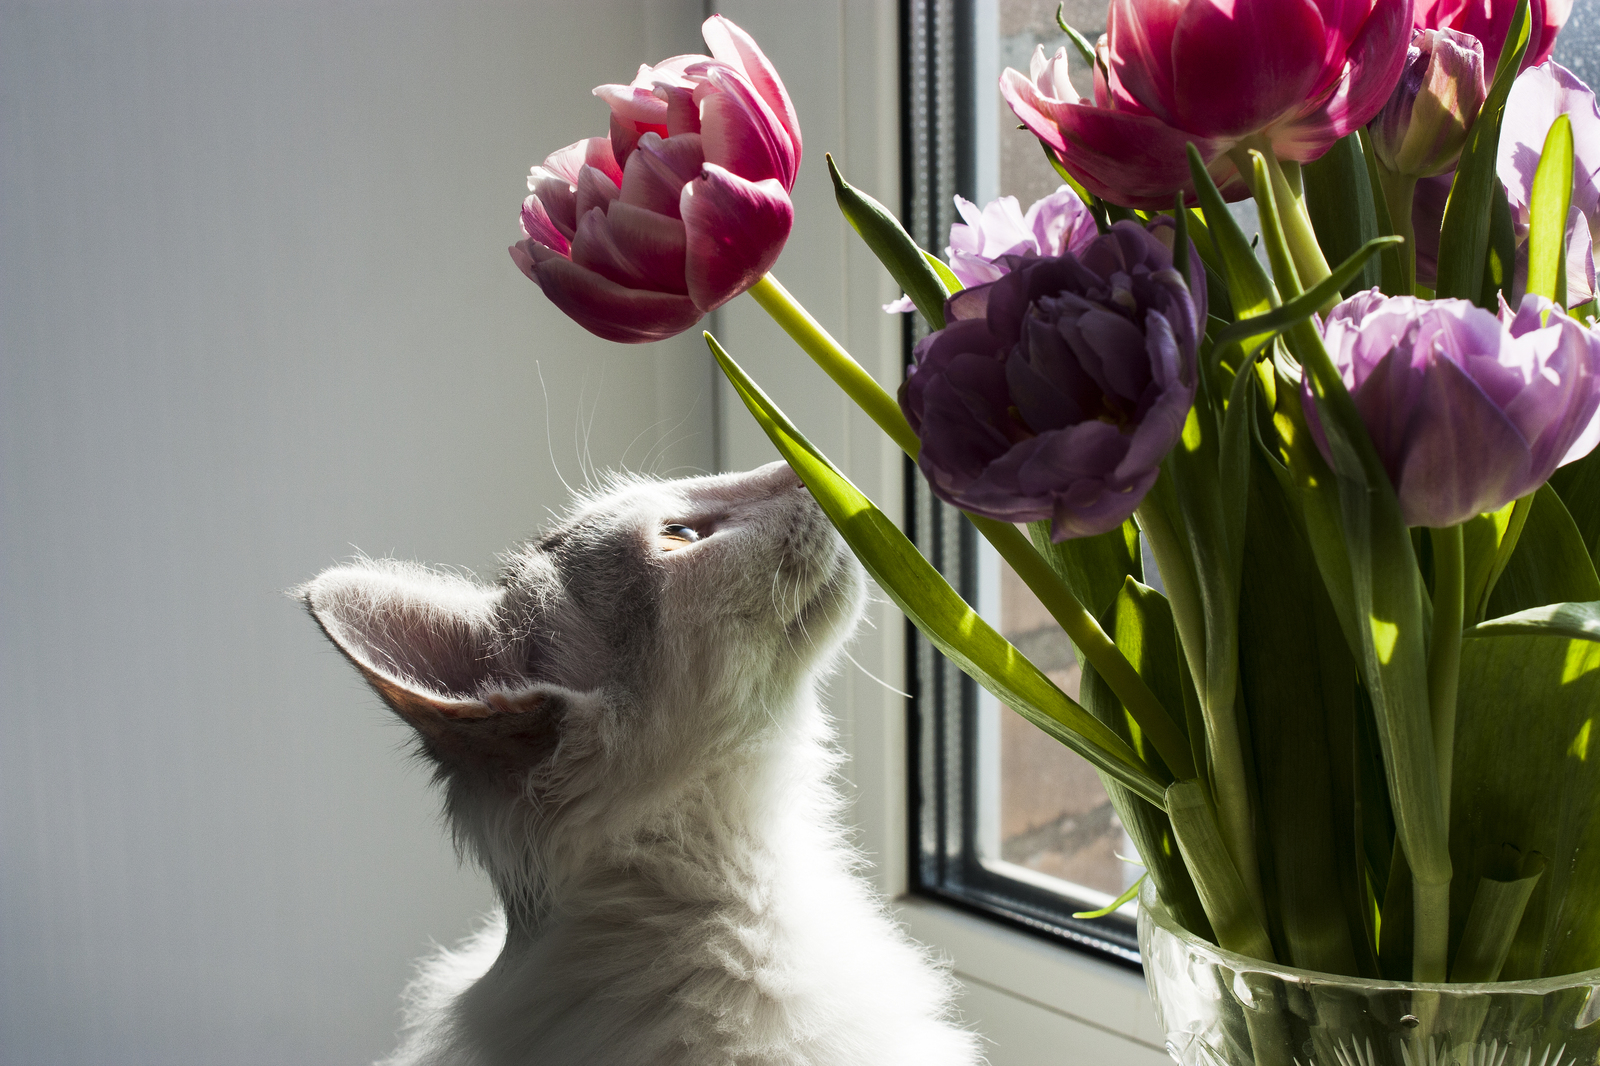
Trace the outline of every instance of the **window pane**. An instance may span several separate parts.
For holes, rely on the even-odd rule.
[[[1137,856],[1094,770],[1086,761],[992,699],[980,700],[979,761],[990,773],[980,773],[980,820],[987,825],[979,840],[984,864],[998,873],[1017,877],[1095,907],[1107,904],[1138,878],[1143,868],[1118,857]],[[986,544],[979,547],[979,606],[1003,634],[1070,696],[1077,698],[1081,671],[1068,638],[1031,591]]]

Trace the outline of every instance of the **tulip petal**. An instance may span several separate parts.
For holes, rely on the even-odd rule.
[[[614,202],[606,212],[591,211],[580,221],[570,257],[574,263],[593,270],[612,281],[627,287],[688,295],[685,273],[686,233],[682,221],[621,202]]]
[[[1092,193],[1119,205],[1158,210],[1171,207],[1173,194],[1181,189],[1190,200],[1194,199],[1184,146],[1193,141],[1225,196],[1238,200],[1249,194],[1220,143],[1190,134],[1149,117],[1080,104],[1069,104],[1042,98],[1028,81],[1009,69],[1000,80],[1001,92],[1017,117],[1041,140],[1054,149],[1066,169]]]
[[[552,303],[590,332],[605,339],[625,343],[638,343],[669,338],[694,325],[704,314],[686,297],[623,287],[562,257],[553,256],[533,264],[532,276]]]
[[[608,204],[619,196],[620,191],[617,184],[606,175],[592,166],[585,166],[580,172],[575,192],[575,208],[577,217],[581,219],[595,209],[604,210]]]
[[[592,89],[592,94],[606,103],[615,115],[643,130],[654,128],[664,130],[667,119],[668,104],[648,86],[605,84]],[[641,77],[646,76],[646,68],[641,68]]]
[[[521,221],[524,235],[561,253],[566,253],[570,247],[569,241],[550,218],[539,198],[535,195],[530,195],[525,199],[521,215]]]
[[[1394,481],[1404,520],[1408,526],[1446,527],[1501,506],[1531,490],[1529,444],[1480,389],[1456,364],[1441,358],[1426,373],[1412,419],[1405,453]]]
[[[639,139],[637,150],[629,158],[624,170],[620,193],[621,201],[673,218],[681,218],[679,203],[684,185],[698,175],[704,162],[700,134],[681,134],[664,140],[650,132]]]
[[[1247,5],[1218,0],[1189,0],[1183,6],[1172,41],[1170,64],[1173,84],[1171,124],[1191,132],[1215,138],[1239,138],[1259,130],[1280,115],[1297,109],[1323,74],[1324,28],[1319,10],[1307,0],[1295,0]],[[1230,62],[1218,63],[1220,56],[1230,56]],[[1342,54],[1335,61],[1342,67]]]
[[[1412,28],[1407,13],[1412,0],[1376,0],[1372,12],[1348,50],[1348,65],[1322,94],[1313,96],[1310,103],[1286,119],[1268,127],[1267,134],[1278,157],[1306,163],[1321,157],[1333,142],[1369,122],[1386,103],[1403,70]]]
[[[705,65],[706,86],[696,93],[700,97],[702,143],[706,159],[750,181],[777,179],[786,191],[793,188],[800,156],[772,111],[739,73],[719,63],[710,62]]]
[[[796,157],[802,153],[802,139],[796,110],[775,68],[747,32],[723,16],[714,15],[703,23],[702,32],[712,56],[739,71],[768,105],[788,135]]]
[[[1113,0],[1108,11],[1107,56],[1110,79],[1108,89],[1112,104],[1119,112],[1150,115],[1170,124],[1174,118],[1170,105],[1175,96],[1172,72],[1173,40],[1185,6],[1182,0],[1160,0],[1151,4],[1140,0]]]
[[[736,296],[760,279],[777,259],[793,224],[793,207],[784,187],[777,180],[750,181],[708,160],[699,177],[684,186],[680,202],[681,215],[687,231],[687,281],[689,295],[700,309],[710,311]]]

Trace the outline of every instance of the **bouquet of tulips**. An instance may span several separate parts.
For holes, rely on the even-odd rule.
[[[1014,200],[962,208],[944,262],[915,244],[892,215],[829,165],[839,206],[929,326],[896,397],[881,388],[769,274],[789,231],[802,140],[796,111],[774,67],[747,33],[718,16],[703,27],[711,55],[672,58],[595,92],[611,107],[610,133],[557,151],[532,171],[515,261],[561,309],[596,334],[625,342],[668,337],[747,290],[918,465],[939,498],[964,511],[1068,633],[1084,668],[1080,699],[1072,700],[973,611],[895,526],[796,429],[708,333],[707,340],[734,388],[878,583],[940,650],[998,698],[1096,766],[1162,898],[1189,930],[1239,954],[1327,973],[1473,983],[1600,968],[1600,579],[1600,354],[1592,236],[1600,222],[1600,110],[1590,89],[1548,57],[1567,8],[1558,0],[1456,4],[1447,0],[1112,0],[1108,32],[1093,44],[1063,25],[1063,48],[1001,78],[1002,94],[1065,182],[1024,214]],[[1249,196],[1260,212],[1259,252],[1226,206]],[[1093,70],[1094,99],[1079,98],[1066,74],[1079,61]],[[1144,573],[1142,539],[1160,575]]]

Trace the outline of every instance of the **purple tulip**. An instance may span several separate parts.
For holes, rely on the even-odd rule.
[[[1476,38],[1455,30],[1415,30],[1399,84],[1369,127],[1374,150],[1380,163],[1391,173],[1423,178],[1453,169],[1486,96],[1482,45]]]
[[[1507,307],[1500,318],[1463,300],[1426,301],[1410,297],[1385,297],[1375,288],[1336,305],[1323,326],[1324,342],[1353,399],[1396,491],[1404,521],[1411,526],[1447,527],[1499,508],[1543,484],[1557,467],[1586,455],[1600,438],[1600,338],[1542,298],[1527,296],[1514,316]],[[1303,386],[1308,422],[1323,457],[1332,460],[1307,381]]]
[[[1594,237],[1600,230],[1600,110],[1594,93],[1576,76],[1552,60],[1523,72],[1513,85],[1508,99],[1497,159],[1497,173],[1505,187],[1516,225],[1519,246],[1515,295],[1520,298],[1526,278],[1526,241],[1529,225],[1532,184],[1547,135],[1557,115],[1569,115],[1574,141],[1574,177],[1567,243],[1568,289],[1565,302],[1569,306],[1587,301],[1595,295]]]
[[[775,70],[751,37],[727,19],[714,15],[701,28],[714,56],[686,55],[641,68],[630,85],[602,85],[593,91],[612,108],[610,138],[589,138],[555,152],[531,172],[522,213],[523,240],[509,249],[514,261],[562,311],[599,337],[626,342],[654,341],[679,333],[759,280],[775,262],[791,230],[793,213],[790,197],[801,155],[801,136],[794,108]]]
[[[1482,42],[1487,70],[1494,71],[1511,27],[1511,20],[1517,5],[1515,0],[1415,0],[1413,23],[1419,29],[1450,29],[1469,34]],[[1550,56],[1558,34],[1570,14],[1573,0],[1530,0],[1531,29],[1529,42],[1520,69],[1524,70],[1543,63]]]
[[[1068,172],[1094,194],[1127,207],[1170,209],[1176,190],[1194,199],[1184,144],[1192,141],[1227,199],[1241,199],[1250,194],[1227,151],[1243,142],[1270,147],[1280,159],[1308,162],[1318,158],[1338,139],[1367,123],[1384,103],[1399,78],[1411,32],[1411,0],[1112,0],[1093,102],[1081,100],[1066,78],[1066,50],[1047,60],[1041,47],[1035,52],[1028,76],[1007,68],[999,85],[1011,109]]]
[[[1096,224],[1086,205],[1069,186],[1064,185],[1036,202],[1023,215],[1015,196],[1002,196],[979,210],[975,204],[958,195],[953,200],[965,223],[952,224],[945,255],[952,271],[966,288],[996,280],[1009,271],[1009,257],[1056,256],[1068,251],[1079,251],[1098,235]],[[908,312],[915,308],[908,296],[883,306],[889,313]]]
[[[1181,433],[1196,386],[1196,348],[1203,328],[1204,280],[1198,270],[1193,294],[1172,266],[1173,225],[1160,217],[1147,227],[1124,220],[1074,253],[1051,257],[1011,257],[1004,277],[951,296],[946,306],[947,327],[921,340],[901,393],[901,407],[922,441],[918,463],[939,498],[968,511],[1009,522],[1051,520],[1053,541],[1098,534],[1114,528],[1132,513],[1158,476],[1160,464]]]

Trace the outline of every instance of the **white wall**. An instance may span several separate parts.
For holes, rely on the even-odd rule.
[[[495,552],[534,529],[588,462],[691,472],[712,466],[710,364],[694,335],[643,350],[599,342],[559,315],[508,260],[527,168],[554,148],[607,128],[594,83],[629,79],[640,61],[698,49],[699,1],[557,0],[461,4],[399,0],[88,3],[0,3],[0,1062],[7,1066],[358,1063],[390,1051],[408,962],[434,939],[459,937],[490,899],[479,875],[455,867],[423,769],[402,756],[405,734],[282,591],[358,549],[493,570]]]

